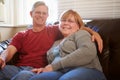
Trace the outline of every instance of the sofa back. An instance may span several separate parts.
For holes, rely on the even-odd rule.
[[[0,26],[0,42],[8,39],[12,38],[15,33],[19,31],[24,30],[27,28],[27,25],[20,25],[16,26]]]
[[[103,40],[103,50],[101,54],[98,51],[98,54],[101,64],[103,68],[103,70],[105,74],[108,79],[109,80],[116,80],[120,79],[119,77],[120,75],[120,19],[106,19],[102,20],[94,20],[90,22],[89,22],[85,25],[87,26],[98,32],[101,36]]]

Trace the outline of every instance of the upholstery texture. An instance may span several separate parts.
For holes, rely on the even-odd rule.
[[[98,51],[99,58],[101,62],[103,69],[103,70],[105,74],[108,79],[109,80],[120,80],[120,19],[105,19],[103,20],[94,20],[90,22],[89,22],[85,25],[87,26],[98,32],[101,36],[103,40],[103,44],[104,46],[103,50],[101,54]]]

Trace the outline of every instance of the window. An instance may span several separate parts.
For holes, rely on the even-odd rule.
[[[80,14],[83,19],[99,19],[103,18],[101,19],[112,18],[120,18],[120,0],[41,0],[42,1],[43,1],[48,5],[49,9],[49,16],[47,22],[48,23],[53,23],[58,20],[59,15],[64,11],[68,9],[72,9],[76,10]],[[41,1],[39,0],[3,0],[5,1],[4,8],[2,8],[3,6],[4,5],[0,4],[0,10],[4,11],[0,13],[0,19],[0,24],[2,23],[6,24],[15,25],[28,24],[32,24],[32,20],[30,15],[29,13],[31,9],[34,2],[39,1]],[[3,16],[1,16],[1,15],[5,15]]]
[[[19,24],[31,24],[32,22],[31,16],[30,15],[30,11],[32,7],[32,5],[37,1],[41,1],[39,0],[16,0],[15,5],[17,7],[16,10],[16,14],[17,20],[14,20],[17,22],[14,22],[18,25]],[[40,0],[43,1],[47,4],[45,5],[48,5],[49,9],[49,16],[47,20],[47,23],[52,23],[56,21],[57,19],[57,12],[58,14],[57,9],[57,0]]]
[[[7,26],[15,24],[12,22],[14,22],[13,19],[13,8],[14,4],[13,6],[13,0],[3,0],[5,1],[2,0],[0,0],[0,11],[1,11],[0,14],[0,26]],[[1,4],[1,1],[3,2]]]
[[[83,19],[99,19],[103,18],[101,19],[112,18],[120,18],[120,0],[58,0],[58,12],[59,10],[58,14],[60,15],[62,11],[63,12],[65,10],[69,9],[73,9],[79,12],[79,13]]]
[[[4,20],[4,3],[3,5],[0,1],[0,12],[1,10],[0,15],[0,22],[3,22]]]

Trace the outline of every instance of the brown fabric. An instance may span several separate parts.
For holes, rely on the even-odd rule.
[[[102,53],[103,54],[100,54],[98,53],[100,61],[101,61],[101,64],[103,68],[103,70],[105,74],[108,79],[109,80],[116,80],[120,79],[119,77],[120,75],[120,19],[110,19],[106,20],[94,20],[88,23],[87,24],[88,28],[90,25],[90,28],[94,29],[96,29],[92,27],[97,27],[99,29],[98,32],[101,36],[103,40],[103,43],[104,47]]]

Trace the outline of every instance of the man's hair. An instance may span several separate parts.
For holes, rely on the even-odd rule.
[[[32,8],[32,12],[36,7],[41,6],[46,6],[48,10],[48,6],[44,3],[46,2],[40,1],[38,1],[34,3]]]

